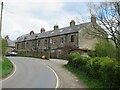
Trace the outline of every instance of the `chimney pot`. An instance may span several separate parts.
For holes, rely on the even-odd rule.
[[[59,28],[59,26],[58,25],[54,25],[54,30],[58,30]]]
[[[91,21],[94,26],[96,23],[96,16],[94,15],[91,16]]]
[[[10,38],[9,37],[7,34],[5,37],[6,40]]]
[[[45,32],[45,29],[43,28],[41,28],[41,33]]]
[[[70,26],[75,26],[75,22],[76,21],[72,20],[71,19]]]
[[[30,30],[30,35],[33,35],[34,33],[33,29],[31,32]]]

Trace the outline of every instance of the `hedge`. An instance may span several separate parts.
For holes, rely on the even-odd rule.
[[[68,60],[68,64],[73,67],[80,71],[84,72],[84,73],[90,77],[95,79],[102,80],[108,87],[109,88],[120,88],[120,63],[112,60],[111,58],[107,57],[103,57],[87,58],[82,56],[78,53],[72,53],[70,54],[69,54],[67,58]]]
[[[49,59],[49,56],[47,52],[46,53],[42,51],[36,52],[38,51],[18,51],[18,56],[30,57],[41,58],[43,57],[41,56],[45,56],[45,59]]]

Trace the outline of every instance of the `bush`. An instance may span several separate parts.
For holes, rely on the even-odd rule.
[[[71,66],[75,68],[79,71],[81,71],[85,73],[90,77],[94,79],[102,80],[105,83],[107,83],[107,85],[110,89],[110,87],[114,88],[118,87],[117,88],[119,87],[120,89],[120,78],[119,80],[120,74],[120,64],[117,62],[112,60],[111,58],[107,57],[101,57],[91,58],[87,58],[82,56],[78,53],[73,53],[69,55],[68,56],[69,62],[67,63]]]
[[[119,63],[115,64],[115,66],[113,68],[114,73],[112,74],[114,78],[113,81],[113,87],[120,88],[120,64]]]
[[[89,59],[86,57],[81,56],[79,53],[72,53],[70,54],[69,54],[67,58],[68,60],[68,64],[79,70],[84,71],[86,70],[86,65],[85,67],[86,64]]]
[[[74,66],[75,66],[76,60],[80,55],[79,53],[72,53],[67,56],[68,62],[69,65]]]
[[[91,57],[96,57],[96,55],[95,51],[90,51],[86,53]]]
[[[77,69],[81,70],[79,71],[83,71],[87,72],[86,69],[87,69],[86,66],[87,62],[89,59],[89,58],[81,56],[80,56],[75,60],[77,60],[77,64],[75,65],[77,65]]]
[[[7,41],[4,39],[2,39],[2,55],[4,56],[6,54],[7,48],[8,44],[7,46]]]
[[[99,78],[101,74],[100,63],[99,62],[100,58],[92,58],[87,62],[86,66],[88,71],[87,70],[87,75],[88,75],[94,78]]]
[[[107,56],[111,58],[115,58],[116,60],[116,52],[117,54],[116,47],[109,41],[107,41],[103,40],[105,41],[100,41],[100,42],[96,44],[95,51],[95,56],[98,57],[106,57]]]

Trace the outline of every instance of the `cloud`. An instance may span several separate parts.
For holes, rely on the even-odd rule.
[[[24,12],[35,10],[40,10],[41,11],[52,12],[58,10],[62,8],[63,4],[62,2],[56,2],[56,0],[52,0],[52,2],[49,0],[44,0],[47,2],[42,2],[42,0],[11,0],[13,1],[9,0],[5,0],[5,3],[8,4],[9,4],[10,8],[16,12],[18,13],[21,12],[19,13]]]
[[[71,12],[70,11],[66,11],[64,5],[65,7],[65,2],[64,4],[63,0],[44,0],[4,0],[4,6],[3,21],[3,25],[2,36],[9,35],[12,40],[14,40],[18,37],[24,34],[26,34],[33,30],[37,33],[39,33],[42,27],[46,29],[46,31],[51,30],[53,30],[53,26],[56,24],[58,24],[60,28],[64,27],[69,26],[69,22],[72,20],[75,20],[76,22],[76,17],[79,17],[80,14]],[[78,24],[77,22],[76,24]]]
[[[63,5],[62,3],[54,2],[42,2],[38,0],[4,0],[4,4],[3,21],[3,25],[2,36],[4,37],[5,35],[9,35],[11,39],[15,40],[17,37],[23,34],[29,33],[31,30],[35,30],[34,31],[39,33],[40,32],[40,28],[44,27],[47,31],[51,28],[50,27],[47,21],[47,20],[40,18],[35,18],[34,16],[30,16],[30,13],[28,12],[31,12],[35,10],[39,10],[41,12],[46,12],[46,14],[52,13],[61,9]]]
[[[40,19],[38,19],[32,18],[26,15],[22,16],[22,17],[18,15],[18,16],[10,14],[6,12],[4,12],[3,23],[4,21],[3,26],[3,31],[2,32],[3,36],[7,35],[7,33],[10,37],[10,38],[14,39],[23,34],[29,33],[32,29],[33,30],[38,33],[40,32],[40,28],[45,27],[43,28],[49,29],[49,23],[48,25],[47,21]]]

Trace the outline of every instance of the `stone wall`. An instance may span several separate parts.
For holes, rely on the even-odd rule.
[[[58,58],[62,56],[63,56],[64,53],[62,53],[63,51],[63,49],[66,43],[69,44],[73,43],[72,44],[76,47],[78,47],[78,33],[72,33],[70,34],[63,35],[48,37],[44,38],[40,38],[35,41],[36,40],[32,40],[21,42],[16,43],[16,51],[22,52],[22,51],[24,52],[26,56],[32,56],[41,57],[42,55],[46,55],[47,57],[51,56],[53,59],[54,57]],[[75,39],[71,42],[71,36],[75,37],[72,39]],[[33,55],[35,54],[31,52],[35,52],[36,55]],[[41,54],[37,55],[37,53],[38,52]]]

